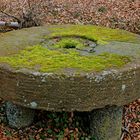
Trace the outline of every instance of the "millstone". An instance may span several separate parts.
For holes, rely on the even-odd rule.
[[[97,108],[101,108],[107,105],[124,105],[140,97],[140,38],[139,36],[125,31],[93,26],[71,25],[60,26],[51,26],[35,27],[27,29],[24,29],[3,34],[0,37],[0,95],[3,99],[8,100],[25,107],[36,109],[42,109],[50,111],[90,111]]]
[[[23,107],[33,109],[41,109],[49,111],[90,111],[108,106],[122,106],[140,97],[140,36],[126,31],[107,28],[89,25],[56,25],[52,26],[48,26],[36,27],[14,31],[3,34],[1,34],[0,39],[0,97]]]

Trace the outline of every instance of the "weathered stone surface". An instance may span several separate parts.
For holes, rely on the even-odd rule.
[[[90,133],[94,136],[96,140],[120,140],[121,134],[122,121],[123,107],[111,106],[110,108],[108,105],[108,107],[101,109],[96,109],[91,112],[90,119]]]
[[[94,51],[88,53],[88,49],[79,51],[79,48],[74,48],[84,56],[94,56],[104,53],[111,53],[116,54],[122,56],[127,56],[131,58],[131,61],[119,67],[109,66],[99,70],[94,69],[89,71],[85,71],[84,68],[77,72],[77,69],[73,68],[66,67],[60,70],[46,71],[39,71],[38,65],[34,67],[29,68],[20,66],[14,67],[15,66],[13,62],[8,63],[8,60],[4,63],[0,61],[0,97],[6,100],[12,101],[16,104],[27,107],[35,109],[42,109],[52,111],[75,111],[73,110],[82,111],[90,111],[97,108],[101,108],[107,105],[116,105],[120,106],[128,103],[140,97],[140,40],[138,35],[132,35],[133,37],[124,38],[124,41],[116,38],[111,39],[106,43],[101,44],[96,41],[97,45],[94,45]],[[7,33],[0,36],[0,58],[9,57],[17,54],[29,46],[37,44],[43,44],[42,47],[46,47],[51,49],[51,42],[49,42],[50,38],[45,39],[45,36],[49,36],[51,31],[49,29],[54,26],[44,27],[40,27],[20,30]],[[82,38],[84,36],[79,35],[78,38]],[[56,36],[51,40],[57,40]],[[61,26],[62,29],[68,26]],[[125,32],[122,31],[122,33],[125,37]],[[94,39],[98,39],[98,37]],[[12,61],[13,57],[11,57]]]
[[[15,105],[11,102],[6,102],[6,113],[8,122],[11,127],[16,128],[20,128],[28,126],[32,123],[34,119],[35,111],[31,109],[26,108],[19,106]]]

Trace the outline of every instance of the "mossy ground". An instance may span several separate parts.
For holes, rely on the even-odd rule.
[[[68,51],[64,52],[60,50],[50,50],[44,47],[40,46],[31,46],[33,47],[28,47],[24,50],[21,50],[20,53],[11,56],[5,57],[0,57],[0,62],[8,63],[9,64],[14,67],[18,69],[21,68],[27,68],[37,70],[43,72],[52,72],[62,70],[66,68],[71,68],[82,71],[99,71],[107,68],[114,67],[120,67],[129,62],[131,60],[126,56],[121,56],[116,54],[104,53],[99,55],[87,56],[82,56],[76,51],[72,49],[68,49]]]

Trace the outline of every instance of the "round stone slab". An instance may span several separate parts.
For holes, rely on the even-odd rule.
[[[0,35],[0,97],[4,99],[25,107],[36,109],[42,109],[50,111],[90,111],[97,108],[114,105],[120,106],[128,103],[140,97],[140,36],[126,31],[110,29],[109,28],[87,25],[56,25],[54,26],[48,26],[36,27],[14,31],[3,34]]]

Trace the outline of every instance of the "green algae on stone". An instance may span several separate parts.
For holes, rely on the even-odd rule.
[[[122,66],[129,62],[130,62],[130,58],[126,56],[123,56],[115,54],[107,53],[103,53],[99,55],[85,56],[81,56],[80,53],[72,49],[68,49],[70,50],[66,53],[63,52],[58,50],[50,50],[44,47],[37,45],[39,46],[34,46],[28,47],[23,50],[22,50],[17,54],[12,55],[10,56],[0,57],[0,63],[6,63],[17,69],[26,68],[33,70],[37,70],[41,72],[53,72],[61,70],[63,70],[66,68],[70,68],[75,69],[78,71],[83,71],[87,72],[92,71],[98,71],[103,70],[107,68],[115,67],[117,68]]]
[[[127,42],[131,42],[135,43],[139,42],[135,34],[122,30],[116,29],[112,29],[105,27],[96,26],[90,25],[68,25],[66,26],[56,26],[52,27],[49,29],[52,33],[51,34],[47,36],[47,38],[64,37],[79,37],[90,40],[98,42],[96,43],[99,44],[105,44],[109,42],[107,41],[114,41]]]

